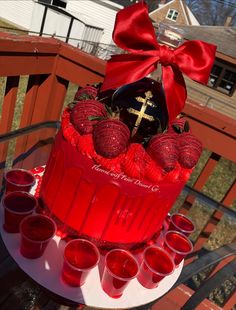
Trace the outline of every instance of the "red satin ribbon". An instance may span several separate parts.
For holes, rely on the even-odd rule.
[[[146,76],[156,70],[158,62],[162,65],[162,77],[169,117],[169,121],[172,121],[183,109],[187,95],[185,83],[182,73],[186,74],[190,78],[198,82],[206,84],[215,58],[216,46],[202,41],[187,41],[175,50],[158,44],[154,30],[148,14],[147,4],[141,2],[128,7],[118,12],[113,33],[113,40],[119,47],[129,52],[128,54],[117,55],[113,55],[107,63],[105,79],[101,90],[115,89],[125,84],[134,82]]]

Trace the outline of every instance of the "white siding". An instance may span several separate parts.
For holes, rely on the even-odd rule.
[[[0,1],[0,19],[1,17],[4,19],[27,30],[29,30],[31,22],[34,4],[34,1],[32,0],[21,1],[17,0],[16,1],[12,0],[3,0],[5,1]]]
[[[35,3],[34,9],[32,15],[31,23],[30,28],[30,30],[34,32],[39,33],[41,28],[41,22],[43,18],[44,10],[44,6],[37,3]]]
[[[70,37],[71,37],[68,42],[69,43],[72,45],[76,46],[80,45],[82,38],[83,40],[83,36],[85,29],[85,25],[81,22],[77,20],[74,20],[73,25],[71,31]],[[76,40],[73,40],[74,39]]]
[[[85,43],[80,40],[85,40],[95,42],[100,42],[102,30],[88,26],[91,24],[86,25],[85,22],[74,19],[73,22],[68,43],[69,43],[77,47],[77,46],[90,53],[93,49],[93,44]],[[64,14],[54,10],[48,7],[44,24],[43,31],[43,36],[53,36],[61,40],[66,41],[66,37],[68,33],[69,28],[72,17],[68,16]],[[30,30],[36,32],[40,32],[43,18],[45,10],[45,6],[39,3],[35,3],[34,11],[32,17],[32,22]],[[88,21],[86,18],[86,24]],[[78,15],[77,13],[73,15]]]
[[[43,30],[44,36],[50,36],[50,38],[53,34],[56,38],[57,35],[61,40],[65,41],[65,38],[61,38],[67,36],[67,34],[70,22],[70,17],[67,16],[59,13],[49,8],[48,8]],[[36,32],[40,32],[44,13],[45,9],[45,6],[37,3],[35,3],[34,12],[33,10],[32,19],[30,30]]]
[[[56,29],[56,35],[60,36],[65,37],[65,38],[57,37],[61,40],[66,41],[66,36],[67,36],[70,23],[71,19],[71,18],[67,16],[62,16],[61,14],[57,14],[59,15],[57,20]]]
[[[101,4],[102,2],[103,1],[90,0],[82,1],[78,1],[68,0],[66,10],[71,13],[76,12],[86,16],[93,21],[93,25],[95,25],[104,29],[104,33],[101,39],[101,42],[106,44],[110,44],[112,40],[112,33],[114,25],[116,14],[119,10],[119,6],[111,6],[109,7]]]
[[[49,9],[48,8],[43,31],[43,32],[48,35],[50,36],[54,35],[56,37],[60,38],[60,40],[66,41],[64,40],[66,39],[61,37],[66,37],[68,30],[70,22],[70,18],[69,17],[55,11],[51,9]]]
[[[66,11],[70,13],[82,22],[74,20],[72,28],[69,42],[77,47],[78,41],[71,39],[85,40],[99,42],[99,41],[104,44],[112,44],[112,35],[116,14],[122,7],[107,0],[86,0],[78,1],[68,0]],[[24,1],[20,0],[0,0],[0,17],[1,17],[23,28],[33,32],[39,32],[41,28],[41,24],[44,12],[44,5],[40,4],[33,0],[28,0]],[[54,11],[48,8],[48,11],[44,27],[43,32],[51,35],[62,36],[66,36],[70,22],[70,17],[67,16]],[[104,29],[104,30],[94,28],[92,26]]]

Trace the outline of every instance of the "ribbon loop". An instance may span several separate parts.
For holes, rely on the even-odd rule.
[[[166,46],[164,45],[162,46],[160,46],[159,51],[159,55],[160,59],[159,61],[162,66],[166,66],[171,65],[174,63],[174,51]]]
[[[155,32],[149,17],[147,5],[142,1],[117,12],[115,25],[113,33],[113,39],[117,46],[127,51],[129,54],[114,55],[107,63],[105,77],[101,91],[117,88],[125,84],[131,83],[141,79],[156,70],[158,61],[162,66],[162,79],[170,122],[182,111],[187,97],[186,87],[182,73],[186,74],[190,78],[201,83],[207,83],[212,66],[215,58],[216,46],[202,41],[188,41],[177,48],[172,50],[166,46],[162,46],[157,42]]]

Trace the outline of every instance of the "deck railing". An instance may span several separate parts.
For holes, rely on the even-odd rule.
[[[13,124],[17,109],[21,111],[17,115],[19,123],[17,127],[22,128],[42,122],[49,121],[58,121],[63,108],[69,87],[71,83],[82,86],[91,83],[102,81],[105,70],[105,62],[80,50],[53,38],[45,38],[29,36],[14,36],[0,32],[0,76],[5,84],[4,91],[0,97],[0,135],[10,132],[14,128]],[[205,193],[205,186],[211,179],[222,160],[227,160],[235,171],[236,155],[236,121],[206,107],[203,107],[194,102],[187,101],[183,113],[189,121],[192,131],[203,142],[207,155],[197,175],[191,184],[194,190]],[[223,193],[221,188],[221,195],[216,200],[216,207],[194,237],[195,250],[200,249],[218,225],[224,213],[224,208],[231,208],[232,214],[236,214],[232,208],[236,195],[235,174],[224,188]],[[37,131],[16,138],[14,144],[7,141],[0,143],[0,168],[2,172],[10,151],[12,158],[17,158],[20,154],[24,154],[37,143],[42,140],[46,141],[55,136],[56,128],[47,128]],[[45,147],[40,149],[40,153],[35,152],[17,165],[26,168],[31,168],[37,165],[45,164],[50,148],[46,143]],[[195,205],[195,199],[194,194],[188,191],[182,200],[180,208],[184,213]],[[19,84],[22,76],[27,77],[27,83],[18,108],[20,88]],[[231,242],[236,236],[231,233],[231,240],[222,241],[218,246],[225,242]],[[228,305],[232,302],[232,298],[227,301]],[[222,186],[225,181],[221,178]]]

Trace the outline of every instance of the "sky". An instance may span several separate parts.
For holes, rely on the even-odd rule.
[[[200,24],[205,25],[219,25],[223,26],[225,22],[227,17],[230,16],[232,17],[232,21],[231,26],[236,26],[236,1],[232,0],[186,0],[186,2],[189,7],[195,16],[198,20]]]

